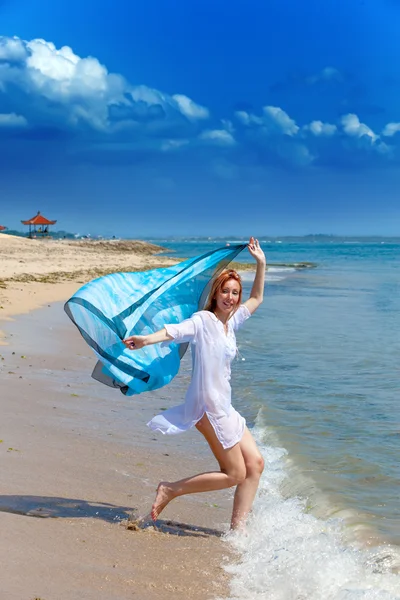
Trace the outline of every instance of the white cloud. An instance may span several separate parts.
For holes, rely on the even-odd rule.
[[[262,127],[265,134],[281,134],[290,136],[294,136],[299,132],[299,128],[294,120],[290,118],[288,114],[279,107],[270,106],[266,106],[262,108],[263,113],[261,117],[242,111],[237,111],[235,114],[238,120],[245,126],[257,126]]]
[[[382,132],[382,135],[385,136],[390,137],[394,136],[397,132],[400,132],[400,123],[392,122],[386,125]]]
[[[304,129],[306,131],[310,131],[314,136],[319,137],[330,137],[334,135],[337,131],[336,125],[328,123],[324,123],[320,120],[316,120],[305,126]]]
[[[176,94],[171,97],[176,101],[182,113],[190,119],[208,119],[210,115],[208,109],[196,103],[186,96],[184,95]]]
[[[129,90],[128,95],[136,102],[142,102],[148,105],[159,105],[165,103],[166,96],[161,92],[143,85],[139,85]]]
[[[299,129],[294,120],[290,118],[288,114],[280,108],[271,106],[263,106],[263,112],[265,116],[265,120],[266,122],[269,118],[271,121],[281,133],[291,136],[298,134]]]
[[[225,130],[206,130],[199,135],[200,140],[209,141],[221,146],[232,146],[236,144],[236,142],[232,134]]]
[[[176,132],[177,138],[181,138],[185,130],[192,135],[197,135],[198,131],[192,131],[198,121],[209,117],[209,110],[181,94],[171,96],[145,86],[131,86],[122,75],[110,73],[95,57],[80,58],[68,45],[58,49],[55,45],[42,39],[26,41],[15,38],[0,37],[0,88],[13,107],[15,112],[26,118],[32,127],[51,127],[63,130],[75,129],[84,132],[90,128],[101,134],[125,134],[129,136],[150,135],[168,139]]]
[[[255,147],[261,164],[280,164],[284,161],[291,165],[306,166],[320,159],[335,162],[335,154],[346,148],[350,157],[354,153],[396,158],[397,148],[381,141],[400,132],[400,123],[390,122],[384,127],[381,138],[355,114],[344,115],[336,125],[316,119],[301,127],[281,107],[266,105],[256,114],[243,110],[235,113],[234,124],[227,118],[219,122],[208,122],[210,111],[184,94],[169,95],[159,90],[142,85],[131,85],[121,74],[111,73],[94,57],[80,57],[68,46],[57,48],[53,43],[40,39],[28,41],[0,36],[0,87],[1,93],[0,126],[2,138],[16,137],[13,129],[19,128],[18,139],[23,138],[25,128],[34,138],[50,144],[53,139],[74,140],[70,145],[90,158],[95,152],[103,158],[107,150],[116,162],[119,154],[146,151],[149,156],[157,152],[173,153],[183,148],[200,148],[206,145],[217,148],[207,153],[199,151],[211,164],[216,155],[229,156],[229,148],[235,149],[235,157],[239,146],[243,153],[253,156]],[[334,67],[327,67],[312,77],[314,81],[338,81],[342,76]],[[213,168],[219,177],[229,178],[236,175],[236,167],[227,162],[216,162]]]
[[[246,126],[255,125],[262,125],[263,123],[262,118],[256,116],[248,113],[245,111],[236,111],[235,114],[236,118],[244,125]]]
[[[369,137],[373,144],[379,137],[365,124],[360,122],[358,116],[354,114],[347,114],[341,118],[341,123],[346,134],[352,137],[360,138],[365,136]]]
[[[316,155],[312,153],[305,143],[301,143],[300,128],[296,123],[282,108],[274,106],[263,106],[262,115],[258,116],[244,111],[234,113],[239,122],[245,126],[245,134],[250,143],[256,145],[261,151],[262,161],[279,164],[283,162],[294,167],[307,167],[315,161]],[[322,127],[313,124],[313,129],[319,133],[324,131],[325,135],[331,132],[331,126],[321,123]]]
[[[24,60],[27,56],[27,51],[23,43],[19,38],[15,37],[11,38],[5,37],[0,37],[0,61],[16,62]]]
[[[27,120],[23,116],[12,113],[7,114],[0,114],[0,127],[23,127],[27,126]]]
[[[32,75],[41,74],[44,82],[47,79],[67,82],[73,80],[76,74],[76,68],[79,63],[89,60],[93,61],[93,59],[82,59],[73,53],[72,49],[66,46],[63,47],[58,51],[54,44],[41,39],[36,39],[26,43],[26,47],[31,52],[26,61],[27,66],[32,69]],[[101,76],[108,74],[103,66]]]

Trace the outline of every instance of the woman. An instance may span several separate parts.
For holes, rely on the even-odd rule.
[[[249,299],[241,305],[242,287],[240,276],[233,270],[225,270],[214,280],[205,309],[193,314],[191,318],[177,325],[167,325],[162,329],[150,335],[128,337],[123,341],[128,349],[137,350],[151,344],[166,342],[184,343],[190,341],[193,359],[192,379],[184,403],[167,411],[151,420],[149,426],[164,433],[178,433],[195,425],[204,436],[220,466],[220,471],[203,473],[174,482],[160,481],[150,515],[155,521],[170,501],[179,496],[194,493],[212,491],[236,486],[231,523],[231,528],[236,529],[244,523],[252,506],[264,465],[262,457],[244,419],[231,405],[230,364],[237,352],[235,332],[263,301],[263,297],[266,259],[258,241],[252,237],[247,248],[257,263],[256,273]]]

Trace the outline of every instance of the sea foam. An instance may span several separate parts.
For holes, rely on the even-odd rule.
[[[285,485],[288,474],[286,469],[287,453],[285,449],[268,445],[268,429],[257,426],[253,432],[265,459],[265,469],[246,534],[229,533],[225,538],[239,553],[239,559],[224,567],[232,576],[230,600],[400,600],[400,575],[395,573],[395,565],[399,563],[398,549],[390,546],[363,548],[350,543],[346,535],[344,522],[339,519],[321,519],[308,512],[306,501],[296,496],[288,496],[281,490],[290,487]]]

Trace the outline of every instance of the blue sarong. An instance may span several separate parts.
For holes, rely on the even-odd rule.
[[[163,328],[165,324],[179,323],[204,307],[211,285],[211,280],[223,270],[248,244],[237,244],[218,249],[169,267],[140,272],[110,274],[92,281],[81,287],[65,304],[65,311],[78,328],[83,337],[96,354],[99,360],[92,374],[94,378],[112,387],[117,387],[127,396],[157,389],[169,383],[178,372],[181,358],[189,345],[173,343],[151,345],[136,351],[128,350],[121,340],[131,335],[147,335]]]

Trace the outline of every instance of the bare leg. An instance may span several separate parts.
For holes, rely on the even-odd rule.
[[[244,481],[245,472],[243,463],[243,470],[242,474],[233,470],[229,473],[217,472],[209,472],[203,473],[174,482],[162,482],[158,485],[156,497],[152,507],[151,515],[153,520],[156,520],[161,512],[167,505],[170,501],[179,496],[195,493],[224,489],[238,485],[239,481]],[[237,448],[238,452],[234,453],[238,455],[239,462],[242,458],[238,445]]]
[[[158,487],[156,497],[152,507],[151,515],[153,520],[156,520],[162,511],[170,501],[179,496],[194,493],[211,491],[229,488],[239,484],[245,481],[246,473],[246,467],[242,452],[239,444],[225,450],[219,441],[206,415],[200,421],[196,427],[203,433],[221,468],[220,472],[216,471],[203,473],[174,482],[161,482]]]
[[[248,428],[246,427],[244,434],[239,444],[246,467],[246,477],[244,481],[238,484],[235,492],[231,524],[232,529],[243,527],[252,506],[258,487],[260,478],[264,468],[264,461]]]

